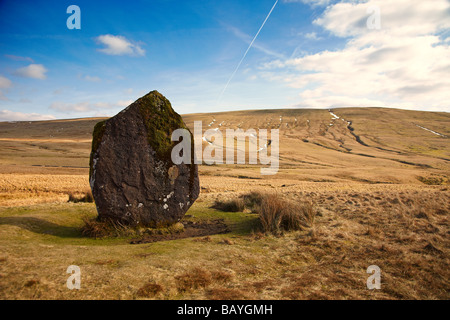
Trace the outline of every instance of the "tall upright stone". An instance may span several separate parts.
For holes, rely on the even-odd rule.
[[[157,91],[152,91],[132,104],[115,116],[96,125],[94,129],[91,155],[90,160],[90,183],[100,219],[116,221],[132,226],[159,227],[167,226],[178,222],[192,205],[199,195],[199,187],[198,168],[192,159],[191,164],[176,165],[172,162],[171,153],[175,143],[170,140],[174,130],[187,128],[180,115],[174,111],[169,101]],[[192,156],[194,142],[192,136]]]

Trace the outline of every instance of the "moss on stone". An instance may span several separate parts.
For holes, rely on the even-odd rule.
[[[90,165],[89,178],[91,178],[93,167],[93,158],[101,143],[104,133],[106,129],[106,120],[96,124],[94,128],[93,135],[92,146],[90,158]]]
[[[166,160],[171,159],[171,151],[174,145],[174,144],[171,140],[172,132],[177,129],[187,129],[181,116],[174,111],[169,100],[157,91],[153,91],[136,101],[139,105],[139,109],[144,121],[147,131],[149,144],[156,153],[158,158]]]

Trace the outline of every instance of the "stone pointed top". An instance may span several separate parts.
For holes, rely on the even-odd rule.
[[[160,108],[165,108],[173,110],[173,109],[169,100],[156,90],[153,90],[147,94],[136,101],[135,103],[141,103],[143,108],[151,108],[149,109],[155,108],[159,111],[161,111]]]
[[[132,104],[129,108],[138,108],[147,130],[149,143],[153,149],[160,157],[165,158],[170,157],[170,152],[173,146],[171,139],[171,136],[174,130],[179,129],[187,129],[187,128],[181,116],[175,112],[169,100],[156,90],[155,90],[142,97]]]

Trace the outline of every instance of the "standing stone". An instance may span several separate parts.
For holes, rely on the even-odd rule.
[[[156,227],[164,227],[178,222],[192,205],[199,195],[199,188],[198,167],[191,158],[191,164],[174,165],[171,158],[172,148],[179,142],[171,142],[172,131],[183,128],[187,129],[180,115],[173,110],[169,101],[157,91],[152,91],[132,104],[114,117],[99,123],[94,128],[90,166],[90,183],[100,219],[116,221],[133,226]],[[193,155],[194,141],[191,133]]]

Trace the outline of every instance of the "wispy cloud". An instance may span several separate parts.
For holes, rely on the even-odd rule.
[[[116,36],[108,34],[106,35],[102,35],[96,38],[96,41],[106,46],[106,47],[102,49],[97,50],[101,52],[110,55],[116,55],[123,56],[121,55],[138,56],[145,56],[145,50],[141,48],[140,44],[134,43],[122,36]]]
[[[14,73],[15,75],[28,78],[40,79],[41,80],[46,79],[46,74],[48,70],[41,64],[31,64],[26,67],[24,67],[17,69]]]
[[[8,99],[4,94],[3,90],[5,89],[9,89],[12,85],[12,83],[9,79],[5,77],[0,75],[0,100],[8,100]]]
[[[49,108],[57,111],[68,112],[83,112],[92,111],[91,106],[89,102],[75,103],[74,104],[61,102],[55,102],[51,104]]]
[[[0,121],[32,121],[47,120],[51,120],[56,119],[55,116],[48,114],[50,115],[44,115],[36,113],[26,113],[18,112],[7,110],[0,110]]]
[[[32,58],[28,57],[17,56],[15,55],[5,54],[4,56],[9,59],[16,61],[27,61],[33,63],[34,63],[34,60]]]
[[[0,75],[0,89],[6,89],[11,87],[12,83],[9,79],[5,77]]]
[[[131,100],[121,100],[114,103],[104,102],[98,102],[94,103],[88,102],[68,103],[59,101],[52,103],[49,108],[56,111],[66,113],[76,113],[97,112],[101,111],[103,115],[105,112],[100,110],[110,110],[116,108],[124,108],[128,106],[135,101]]]
[[[83,79],[89,82],[100,82],[101,80],[102,79],[96,76],[91,76],[87,75],[83,77]]]
[[[310,40],[314,40],[319,41],[317,40],[321,40],[324,38],[319,37],[316,32],[312,32],[304,34],[304,36],[305,38]]]
[[[127,107],[135,101],[132,100],[121,100],[117,102],[117,106],[119,107],[123,107],[123,108]]]
[[[283,0],[283,3],[303,3],[309,5],[313,7],[320,6],[326,6],[328,5],[333,1],[329,0]]]
[[[286,57],[283,54],[276,52],[270,49],[259,43],[255,42],[254,41],[252,48],[254,48],[270,56],[271,56],[282,59]],[[239,29],[235,27],[231,26],[226,27],[237,37],[242,40],[248,44],[250,44],[252,40],[251,36],[243,32]]]

